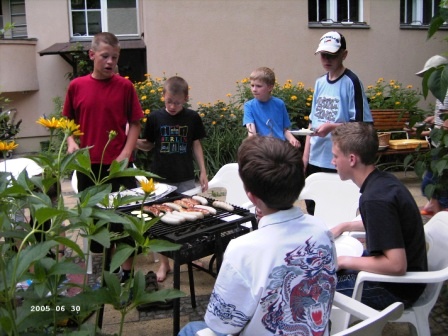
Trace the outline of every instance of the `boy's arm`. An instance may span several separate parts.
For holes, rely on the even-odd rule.
[[[305,145],[304,144],[303,154],[303,158],[302,156],[304,166],[304,170],[306,171],[309,160],[310,152],[310,136],[306,136]]]
[[[248,131],[248,136],[253,136],[257,134],[255,124],[253,123],[249,123],[245,125],[247,126],[246,127]]]
[[[129,160],[131,156],[136,145],[137,140],[139,136],[141,127],[140,122],[138,119],[137,121],[133,121],[129,123],[129,131],[128,131],[126,143],[123,149],[116,159],[116,161],[120,162],[126,159],[128,159]]]
[[[299,148],[301,145],[300,143],[290,131],[286,128],[284,130],[284,134],[287,141],[289,141],[289,143],[295,147]]]
[[[347,232],[355,231],[358,232],[364,232],[365,230],[362,220],[355,220],[353,221],[343,222],[331,228],[332,233],[335,238],[340,236],[342,233]]]
[[[338,257],[338,265],[339,269],[346,269],[364,271],[380,274],[389,275],[402,275],[406,273],[407,265],[406,253],[404,248],[397,248],[383,251],[383,255],[378,256],[358,257],[350,257],[344,256]]]
[[[155,144],[146,140],[147,139],[138,139],[136,143],[136,149],[138,149],[144,151],[151,151],[155,146]]]
[[[200,140],[194,140],[193,143],[193,151],[195,158],[200,170],[199,180],[201,185],[202,192],[208,190],[208,181],[207,174],[203,152],[203,149]]]
[[[74,152],[79,149],[79,145],[76,142],[72,134],[71,136],[67,137],[67,152],[70,154]]]

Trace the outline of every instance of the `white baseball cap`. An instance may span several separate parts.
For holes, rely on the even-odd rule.
[[[426,71],[432,68],[434,68],[444,64],[448,64],[448,59],[444,57],[439,55],[435,55],[428,59],[425,64],[423,69],[415,74],[418,76],[420,76],[422,77]]]
[[[335,31],[330,31],[325,34],[321,37],[319,45],[315,53],[316,54],[320,52],[333,54],[338,52],[341,48],[346,50],[346,44],[345,37],[341,34]]]

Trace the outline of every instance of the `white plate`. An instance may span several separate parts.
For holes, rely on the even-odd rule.
[[[349,256],[360,257],[363,253],[364,248],[360,241],[352,237],[346,235],[342,235],[335,239],[335,244],[337,255],[338,256]]]
[[[301,129],[299,130],[290,130],[291,134],[295,135],[299,135],[303,136],[315,134],[313,133],[315,132],[309,129]]]
[[[178,188],[173,186],[161,183],[156,182],[155,189],[154,193],[153,193],[145,199],[145,203],[153,202],[163,197],[176,190]],[[113,203],[113,199],[119,194],[122,196],[142,196],[144,193],[142,188],[136,188],[132,189],[126,190],[119,192],[114,192],[109,194],[109,199],[111,206]],[[119,208],[124,208],[130,206],[140,205],[142,201],[132,202],[132,203],[119,206]],[[104,205],[98,204],[99,207],[104,208]]]

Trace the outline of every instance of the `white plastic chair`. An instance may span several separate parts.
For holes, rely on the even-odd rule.
[[[399,318],[403,312],[403,304],[400,302],[394,303],[380,312],[356,300],[346,296],[340,293],[336,292],[334,297],[331,318],[333,326],[334,320],[333,310],[340,310],[353,316],[362,321],[344,330],[335,333],[331,333],[332,336],[380,336],[387,322]],[[209,327],[198,331],[195,336],[217,336]]]
[[[331,320],[332,322],[332,328],[335,323],[333,315],[335,310],[339,309],[349,314],[362,321],[344,330],[335,333],[331,333],[332,336],[380,336],[386,324],[390,321],[398,319],[402,315],[404,308],[403,303],[399,302],[393,303],[382,311],[378,311],[356,300],[346,296],[340,293],[336,292],[334,297]]]
[[[229,163],[220,168],[214,177],[210,180],[208,184],[209,188],[221,187],[226,189],[226,202],[240,207],[249,208],[253,206],[248,198],[244,189],[243,183],[239,175],[238,170],[238,163]],[[201,192],[201,187],[196,187],[183,193],[190,196],[197,194]]]
[[[405,309],[403,315],[394,322],[409,322],[416,328],[411,330],[412,335],[426,336],[430,336],[430,331],[428,318],[431,311],[437,300],[443,284],[448,278],[448,256],[446,253],[446,249],[448,238],[448,212],[444,211],[438,213],[427,222],[424,227],[427,246],[428,272],[408,272],[402,276],[390,276],[371,273],[363,271],[359,272],[352,297],[359,301],[361,297],[364,282],[367,281],[400,283],[427,283],[426,289],[412,307]]]
[[[306,178],[304,187],[299,196],[299,200],[314,200],[316,204],[314,216],[321,219],[331,228],[340,223],[353,220],[357,215],[360,194],[359,187],[350,180],[342,181],[337,173],[314,173]]]
[[[30,159],[26,158],[19,158],[15,159],[11,159],[0,162],[0,172],[8,172],[12,174],[16,179],[23,170],[27,171],[29,177],[38,175],[42,173],[43,169],[34,161]]]

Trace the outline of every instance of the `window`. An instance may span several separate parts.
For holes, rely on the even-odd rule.
[[[26,17],[25,4],[25,0],[10,0],[5,2],[0,0],[0,28],[2,28],[6,25],[10,23],[14,25],[14,28],[8,33],[8,37],[17,38],[28,38],[27,29]]]
[[[102,31],[107,31],[113,33],[118,37],[131,36],[138,36],[138,21],[137,0],[70,0],[71,20],[71,25],[72,29],[71,36],[75,38],[90,37]]]
[[[429,25],[431,20],[433,16],[439,12],[439,6],[441,0],[400,0],[400,23],[403,27],[403,25],[417,26],[425,26]]]
[[[363,17],[363,0],[308,0],[308,15],[310,24],[329,25],[335,24],[338,25],[342,25],[365,24]]]

